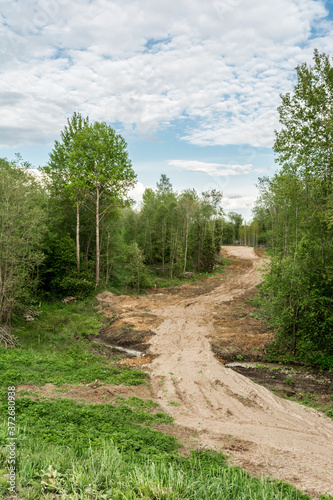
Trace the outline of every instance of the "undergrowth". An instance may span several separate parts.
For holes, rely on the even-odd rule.
[[[268,478],[256,479],[237,467],[228,466],[223,453],[194,450],[187,459],[178,454],[179,442],[173,437],[148,427],[164,422],[170,422],[170,417],[161,413],[152,413],[142,410],[139,398],[131,402],[140,408],[133,409],[126,402],[118,407],[111,405],[84,405],[65,400],[51,401],[32,401],[27,397],[17,400],[17,411],[19,426],[17,430],[17,464],[19,471],[17,486],[20,497],[28,500],[51,499],[55,498],[88,500],[97,499],[154,499],[177,500],[182,499],[269,500],[310,500],[309,496],[301,493],[292,486]],[[7,452],[3,446],[0,455],[0,494],[4,495],[6,491],[6,468]],[[5,444],[7,428],[4,423],[1,428],[1,445]]]
[[[170,278],[168,275],[168,268],[163,276],[161,269],[154,266],[147,267],[147,272],[149,272],[150,282],[147,288],[163,288],[180,286],[185,283],[194,283],[199,280],[204,278],[208,278],[221,273],[225,272],[225,267],[231,263],[228,259],[223,259],[223,265],[216,266],[214,270],[210,272],[194,272],[189,276],[183,276]],[[120,269],[115,271],[108,286],[109,290],[117,294],[127,293],[128,294],[138,294],[127,286],[128,274],[126,269]],[[140,291],[144,294],[144,289]]]
[[[48,383],[59,385],[66,383],[77,384],[84,381],[90,383],[97,379],[114,384],[135,385],[144,383],[148,376],[144,372],[125,367],[116,366],[105,358],[94,353],[92,343],[84,337],[93,334],[97,334],[102,325],[102,317],[95,309],[95,302],[89,298],[84,301],[66,305],[62,304],[44,305],[40,308],[40,316],[32,322],[25,323],[18,317],[14,323],[15,333],[19,340],[19,346],[14,349],[7,349],[3,346],[0,347],[0,387],[30,383],[41,385]]]

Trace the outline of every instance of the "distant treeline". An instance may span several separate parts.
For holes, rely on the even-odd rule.
[[[41,299],[58,299],[66,295],[85,296],[102,287],[113,287],[120,290],[140,290],[154,285],[156,276],[175,278],[184,276],[188,272],[211,272],[216,265],[223,265],[220,253],[221,244],[233,243],[237,239],[242,221],[242,216],[231,211],[226,218],[221,206],[222,193],[216,190],[199,194],[192,188],[176,194],[166,175],[162,175],[155,189],[146,189],[140,207],[135,207],[126,195],[137,179],[128,156],[125,140],[105,123],[92,123],[75,112],[62,131],[60,141],[56,141],[47,166],[39,170],[39,176],[19,156],[15,162],[0,158],[0,321],[8,323],[14,310]]]

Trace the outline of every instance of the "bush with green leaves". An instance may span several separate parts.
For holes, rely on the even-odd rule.
[[[152,286],[152,281],[149,272],[144,263],[144,258],[143,251],[139,247],[137,243],[133,243],[129,248],[128,253],[128,262],[129,276],[127,280],[127,285],[132,289],[137,292],[148,287]]]

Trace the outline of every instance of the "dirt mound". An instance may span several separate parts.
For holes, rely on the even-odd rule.
[[[319,412],[279,398],[267,390],[229,368],[224,367],[215,357],[210,347],[210,339],[215,335],[214,317],[221,306],[231,305],[261,282],[258,270],[265,261],[255,254],[251,247],[224,247],[222,252],[231,258],[242,259],[239,272],[223,281],[221,285],[206,294],[172,303],[164,304],[150,311],[162,320],[158,327],[152,329],[157,334],[150,339],[151,347],[149,352],[160,355],[149,366],[154,394],[163,409],[172,414],[178,424],[199,433],[201,442],[208,447],[231,451],[232,462],[258,474],[269,475],[292,483],[313,495],[327,492],[333,495],[333,423]]]

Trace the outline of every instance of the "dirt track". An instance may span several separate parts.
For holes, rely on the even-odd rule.
[[[201,445],[226,451],[231,455],[231,462],[257,474],[269,475],[292,483],[312,495],[327,493],[333,495],[333,422],[316,411],[279,398],[247,378],[222,365],[212,354],[209,338],[214,335],[214,310],[222,303],[230,303],[243,295],[260,282],[258,270],[263,261],[248,247],[226,247],[222,250],[231,257],[249,260],[249,265],[242,273],[223,281],[221,285],[208,293],[194,298],[175,301],[149,311],[162,322],[153,330],[156,334],[150,340],[152,354],[158,355],[148,367],[150,373],[153,392],[160,405],[175,418],[177,424],[199,433]]]

